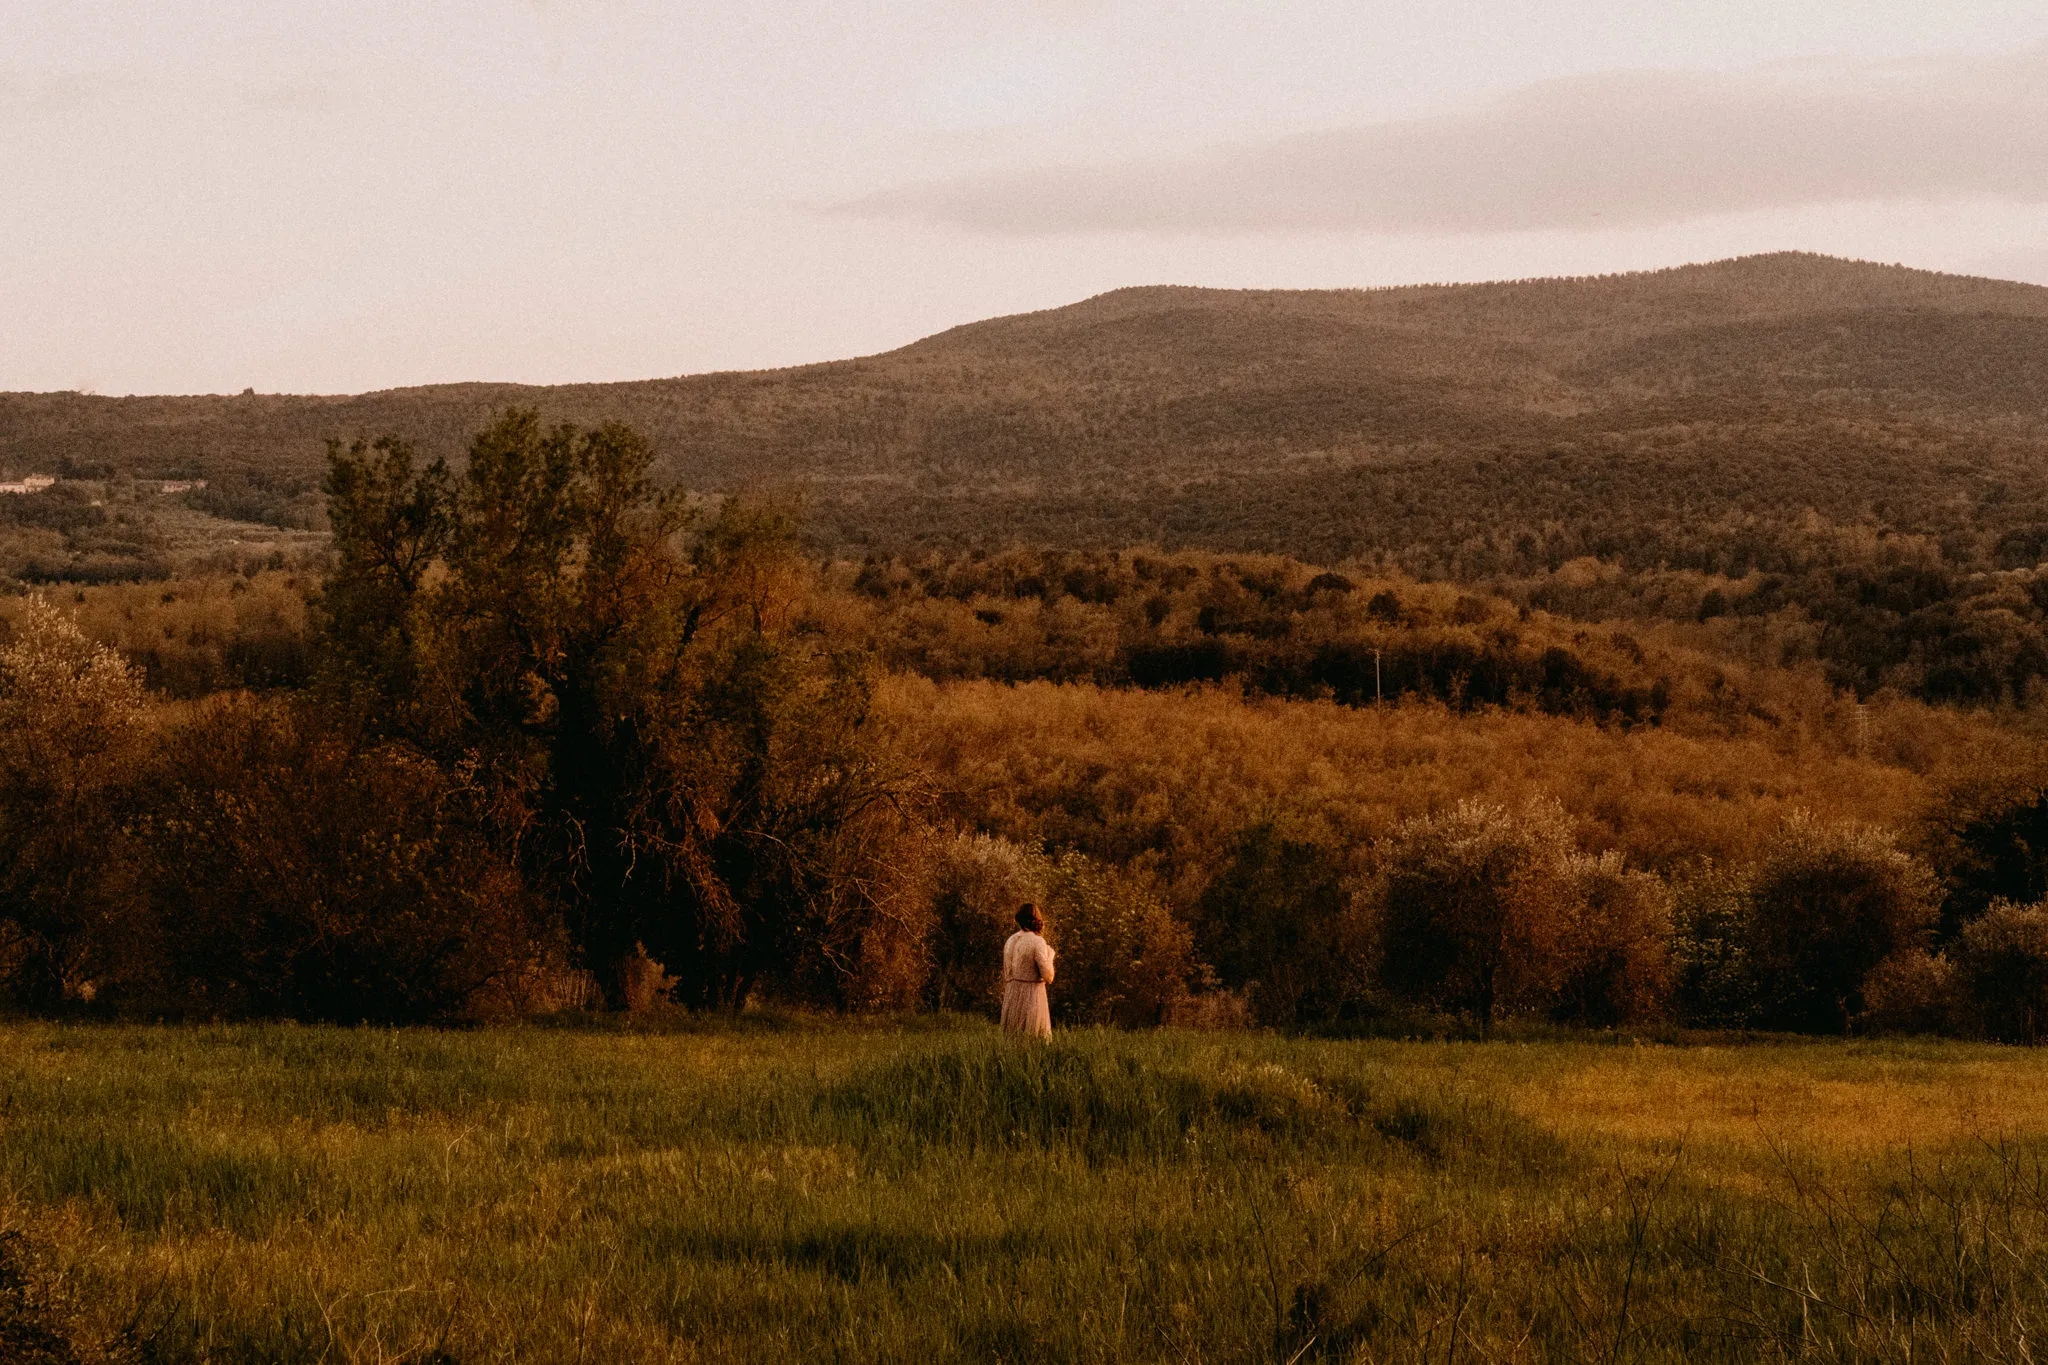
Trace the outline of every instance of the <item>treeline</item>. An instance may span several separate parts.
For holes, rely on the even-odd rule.
[[[1331,697],[1350,704],[1419,696],[1460,707],[1514,705],[1629,724],[1660,722],[1673,705],[1735,713],[1727,671],[1703,660],[1745,659],[1764,668],[1814,664],[1833,687],[1866,699],[1883,691],[1943,704],[2025,706],[2048,680],[2048,571],[2033,566],[1962,572],[1926,542],[1809,529],[1773,570],[1729,574],[1670,568],[1642,573],[1591,558],[1565,562],[1556,572],[1479,587],[1420,583],[1401,575],[1354,568],[1335,573],[1286,557],[1140,551],[1016,550],[869,556],[850,577],[850,590],[877,604],[876,647],[892,665],[934,677],[1045,678],[1152,687],[1234,679],[1264,696]]]
[[[514,411],[478,434],[461,474],[393,439],[332,449],[324,489],[336,550],[314,597],[283,571],[220,579],[207,589],[100,589],[79,616],[31,598],[0,652],[0,981],[15,1007],[183,1017],[411,1021],[629,1003],[651,989],[697,1009],[777,1000],[836,1009],[989,1007],[1000,940],[1019,899],[1045,902],[1062,956],[1058,1007],[1068,1023],[1252,1022],[1290,1028],[1420,1028],[1451,1019],[1810,1030],[1941,1029],[2031,1038],[2043,1003],[2048,777],[2013,731],[1904,701],[1855,711],[1809,676],[1729,668],[1663,636],[1591,631],[1486,595],[1245,555],[997,553],[818,567],[787,508],[742,500],[706,507],[655,487],[648,446],[626,427],[554,428]],[[1995,747],[2007,756],[1995,783],[1970,758]]]
[[[2048,906],[1994,898],[1941,933],[1944,887],[1927,866],[1873,827],[1796,818],[1783,825],[1754,864],[1731,870],[1704,865],[1673,881],[1630,867],[1618,853],[1583,853],[1559,807],[1541,803],[1518,809],[1466,801],[1447,812],[1402,822],[1373,848],[1351,851],[1273,822],[1249,827],[1187,916],[1175,915],[1154,881],[1071,853],[1053,859],[983,835],[962,842],[941,859],[932,1002],[954,1004],[986,996],[986,962],[1005,931],[1000,909],[1022,894],[1048,903],[1063,947],[1077,959],[1061,998],[1069,1017],[1127,1024],[1244,1019],[1285,1028],[1431,1029],[1461,1018],[1485,1030],[1508,1018],[1596,1028],[1669,1025],[1832,1034],[1887,1031],[1944,1032],[2035,1042],[2048,1016]]]
[[[1391,569],[1351,565],[1333,571],[1287,556],[1189,551],[1014,549],[871,553],[827,583],[867,601],[884,619],[873,640],[887,663],[937,677],[1052,678],[1157,687],[1235,678],[1265,695],[1384,699],[1428,696],[1463,705],[1513,704],[1652,723],[1670,706],[1675,669],[1708,676],[1655,642],[1769,668],[1812,662],[1835,687],[1866,698],[1886,691],[1940,703],[1996,707],[2029,704],[2048,675],[2048,575],[2031,557],[2048,552],[2048,529],[2009,533],[1962,567],[1935,541],[1811,523],[1748,542],[1733,534],[1712,568],[1630,566],[1585,555],[1550,568],[1457,584],[1428,582]],[[62,486],[34,497],[0,499],[0,559],[16,544],[15,571],[33,584],[95,587],[95,602],[141,576],[139,596],[187,594],[211,564],[247,578],[305,560],[303,551],[247,546],[195,559],[189,551],[179,572],[161,530],[143,514],[96,507]],[[184,625],[163,612],[173,637],[145,647],[152,682],[192,695],[194,670],[168,664]],[[250,685],[275,686],[279,670],[268,665],[245,676]],[[223,686],[238,675],[210,664],[201,671]]]
[[[1693,620],[1710,626],[1706,636],[1724,649],[1783,662],[1817,661],[1833,685],[1865,697],[1886,690],[1935,702],[1975,705],[2023,705],[2037,697],[2048,671],[2048,529],[2031,524],[1991,537],[1947,541],[1809,523],[1771,536],[1767,553],[1724,554],[1703,570],[1663,566],[1635,570],[1620,562],[1582,558],[1499,586],[1525,604],[1577,618]]]
[[[1561,622],[1538,621],[1496,596],[1428,589],[1412,582],[1333,572],[1274,556],[1016,550],[867,558],[850,577],[850,590],[873,606],[872,645],[888,666],[938,679],[1058,680],[1156,688],[1231,681],[1263,696],[1329,698],[1350,706],[1427,698],[1459,708],[1515,706],[1621,724],[1657,723],[1671,700],[1672,677],[1682,661],[1652,658],[1626,633],[1590,633]]]
[[[1581,622],[1719,622],[1703,639],[1766,663],[1819,662],[1833,685],[1867,698],[1883,690],[1945,704],[2008,706],[2033,702],[2048,672],[2048,522],[1947,538],[1806,519],[1688,527],[1713,544],[1695,553],[1669,541],[1630,546],[1614,536],[1575,536],[1558,524],[1505,535],[1523,546],[1450,566],[1368,546],[1349,546],[1367,567],[1342,567],[1340,579],[1454,582],[1476,599],[1495,596]],[[992,611],[1003,597],[1097,603],[1104,570],[1115,592],[1157,597],[1158,583],[1130,583],[1129,551],[1020,551],[983,565],[971,550],[871,554],[859,587],[883,599],[987,597]],[[1261,673],[1267,659],[1205,645],[1125,669],[1131,675],[1210,677]],[[1277,600],[1267,586],[1262,628],[1271,633],[1283,611],[1313,625],[1304,600]],[[1205,636],[1243,635],[1250,616],[1219,602]],[[1278,695],[1313,688],[1310,665],[1288,660]],[[1450,670],[1481,676],[1488,666],[1476,660],[1450,662]],[[1246,565],[1282,557],[1218,555]],[[1530,680],[1520,676],[1510,685],[1530,691]],[[1334,686],[1347,685],[1339,662]],[[1154,553],[1151,564],[1177,558]]]
[[[316,478],[287,475],[256,469],[230,471],[223,477],[208,479],[204,488],[194,488],[176,496],[187,506],[221,520],[260,524],[283,529],[316,530],[325,526],[324,507]]]

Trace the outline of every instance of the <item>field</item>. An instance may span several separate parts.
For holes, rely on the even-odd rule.
[[[1475,1043],[1287,1039],[1261,1034],[1072,1032],[1047,1048],[1008,1047],[983,1024],[948,1018],[865,1024],[749,1018],[664,1032],[529,1027],[468,1032],[9,1025],[0,1037],[0,1223],[28,1235],[32,1289],[89,1338],[128,1329],[147,1359],[215,1361],[1103,1361],[1859,1359],[2023,1360],[2048,1327],[2047,1056],[1956,1043],[1763,1043],[1685,1047],[1575,1040]]]

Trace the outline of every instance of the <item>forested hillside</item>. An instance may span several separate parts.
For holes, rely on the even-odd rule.
[[[1298,551],[1325,559],[1382,550],[1423,571],[1474,572],[1537,559],[1584,550],[1710,558],[1706,525],[1801,511],[1937,534],[2048,521],[2038,457],[2048,425],[2048,289],[1790,254],[1611,278],[1363,291],[1122,290],[1066,308],[963,326],[886,355],[780,371],[548,388],[466,383],[363,395],[116,398],[66,394],[0,396],[0,468],[311,484],[328,438],[401,431],[431,453],[455,454],[482,419],[514,402],[576,422],[610,415],[650,434],[673,478],[709,490],[753,480],[802,480],[816,491],[827,526],[851,542],[1001,536],[1099,544],[1140,540]]]
[[[1943,700],[2022,699],[2048,664],[2048,633],[2033,576],[2048,535],[2048,289],[1793,253],[1634,275],[1367,291],[1122,290],[1064,308],[962,326],[886,355],[779,371],[547,388],[470,383],[343,397],[108,398],[73,394],[0,395],[0,472],[46,471],[116,486],[129,477],[209,479],[178,500],[188,511],[288,529],[318,521],[317,479],[328,438],[395,433],[459,460],[466,435],[510,403],[578,423],[617,417],[652,438],[663,479],[706,492],[791,483],[809,490],[813,532],[838,552],[892,554],[1020,543],[1067,550],[1160,547],[1275,552],[1480,584],[1569,615],[1771,619],[1751,636],[1779,660],[1816,657],[1861,693],[1889,686]],[[106,497],[107,510],[77,507],[66,524],[0,534],[36,548],[0,556],[0,574],[34,580],[155,575],[171,559],[150,535],[154,503]],[[1604,561],[1591,593],[1584,559]]]

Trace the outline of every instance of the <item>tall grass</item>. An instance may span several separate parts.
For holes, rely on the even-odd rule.
[[[469,1033],[15,1026],[0,1032],[0,1220],[41,1247],[35,1271],[89,1344],[134,1324],[140,1358],[208,1361],[1045,1361],[2018,1359],[2048,1324],[2048,1180],[2043,1173],[2043,1065],[2033,1054],[1954,1045],[1764,1046],[1736,1050],[1299,1041],[1257,1036],[1072,1034],[1028,1050],[968,1027],[735,1029],[657,1035],[529,1029]]]

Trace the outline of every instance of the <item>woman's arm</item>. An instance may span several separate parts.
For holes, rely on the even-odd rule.
[[[1055,977],[1054,961],[1056,954],[1042,939],[1033,949],[1040,980],[1044,983],[1052,983]]]

